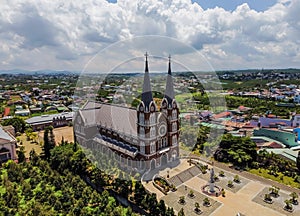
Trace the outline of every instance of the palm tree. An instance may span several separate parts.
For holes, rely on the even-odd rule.
[[[297,201],[298,196],[296,192],[292,192],[289,196],[291,197],[291,200],[294,205],[297,205],[298,203],[298,199]]]
[[[190,190],[189,195],[188,193],[189,197],[194,197],[195,195],[194,196],[194,191],[192,190]]]
[[[273,186],[269,188],[269,191],[272,191],[270,193],[274,195],[274,197],[278,197],[279,196],[279,192],[280,188],[273,185]]]
[[[200,206],[201,205],[197,202],[195,202],[195,207],[194,211],[198,214],[201,213]]]
[[[291,200],[288,199],[284,201],[286,205],[285,205],[284,209],[289,211],[293,210],[293,208]]]
[[[203,204],[205,206],[210,206],[210,204],[211,204],[209,199],[206,197],[205,199],[204,197]]]
[[[219,176],[224,177],[225,175],[224,171],[221,170],[219,173]]]
[[[179,199],[179,203],[183,205],[184,203],[185,205],[185,197],[184,196],[180,196]]]
[[[183,208],[182,207],[178,213],[178,216],[185,216]]]
[[[270,195],[271,194],[266,193],[268,194],[265,194],[264,198],[264,202],[265,201],[269,203],[272,203],[272,199]]]
[[[240,180],[239,175],[235,175],[234,178],[234,182],[240,183]]]
[[[227,186],[231,188],[232,186],[233,188],[233,182],[230,180],[229,179]]]

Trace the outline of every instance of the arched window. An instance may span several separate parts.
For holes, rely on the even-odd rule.
[[[172,124],[172,131],[176,131],[177,129],[177,123],[175,122],[173,123]]]
[[[173,119],[177,119],[177,110],[173,110],[172,113],[172,117]]]
[[[155,142],[151,142],[150,147],[150,153],[152,153],[150,154],[155,153],[156,149]]]
[[[172,145],[175,146],[177,145],[177,137],[178,136],[174,135],[172,137]]]
[[[162,141],[162,146],[163,148],[166,147],[166,139],[165,137]]]
[[[140,127],[140,137],[143,137],[144,139],[145,135],[145,131],[144,127]]]
[[[144,115],[145,114],[141,113],[139,115],[140,124],[144,124]]]
[[[142,140],[140,143],[140,152],[143,154],[145,154],[145,144]]]
[[[156,131],[155,127],[151,127],[150,132],[150,137],[155,137],[156,133]]]
[[[150,124],[155,124],[155,115],[156,114],[152,113],[150,115]]]

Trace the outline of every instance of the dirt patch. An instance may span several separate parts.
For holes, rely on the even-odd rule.
[[[65,141],[72,142],[74,142],[73,129],[73,127],[67,126],[66,127],[54,128],[53,132],[54,132],[56,144],[58,145],[61,142],[62,138],[63,137]],[[44,132],[44,130],[39,132],[40,139],[43,140]]]

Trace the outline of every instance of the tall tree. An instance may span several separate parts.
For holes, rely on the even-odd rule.
[[[300,174],[300,150],[298,153],[297,161],[296,159],[297,165],[297,167]]]
[[[49,137],[50,135],[49,140],[51,145],[51,149],[55,147],[56,143],[55,138],[55,136],[53,132],[53,128],[51,125],[49,128]]]
[[[178,213],[178,216],[185,216],[184,209],[182,207]]]
[[[25,153],[25,149],[23,145],[22,147],[21,145],[20,150],[17,151],[18,159],[18,163],[21,163],[26,161]]]
[[[53,131],[53,127],[47,127],[44,132],[44,155],[46,159],[49,159],[50,158],[50,154],[51,148],[52,150],[55,146],[55,137]]]

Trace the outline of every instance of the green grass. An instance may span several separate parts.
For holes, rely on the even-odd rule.
[[[265,178],[270,179],[283,184],[291,186],[296,188],[300,188],[300,184],[294,181],[294,178],[286,176],[285,176],[281,173],[277,173],[280,174],[276,177],[273,175],[269,174],[267,169],[260,168],[258,169],[250,169],[249,172],[256,175],[261,176]]]
[[[175,96],[176,100],[179,104],[184,103],[186,103],[186,100],[192,99],[192,94],[190,93],[181,93],[183,94],[179,94]]]
[[[27,137],[26,137],[25,133],[20,136],[17,137],[19,138],[21,142],[22,140],[23,145],[25,148],[25,154],[26,158],[30,158],[29,157],[30,152],[33,148],[37,154],[40,154],[42,151],[42,146],[38,144],[32,143],[29,141],[27,141]],[[39,142],[43,142],[43,140],[40,136],[38,139]],[[40,133],[39,135],[41,136],[42,134]]]
[[[44,112],[40,112],[31,114],[30,118],[31,117],[34,117],[44,115],[58,114],[59,112],[54,110],[52,111]]]

